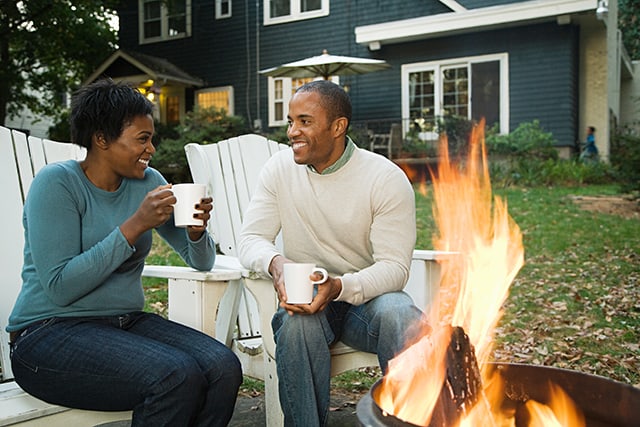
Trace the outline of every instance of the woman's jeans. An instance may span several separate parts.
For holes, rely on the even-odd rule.
[[[359,306],[355,306],[342,302],[331,302],[324,311],[311,315],[290,315],[282,308],[278,309],[271,321],[276,344],[276,360],[279,383],[279,395],[286,426],[325,426],[327,422],[330,396],[330,344],[339,340],[356,349],[377,354],[381,368],[386,371],[388,361],[404,349],[406,340],[415,338],[422,325],[423,314],[413,303],[410,297],[405,292],[395,292],[381,295]]]
[[[241,366],[236,356],[220,342],[198,331],[150,313],[134,312],[122,316],[81,318],[54,318],[32,324],[21,332],[12,345],[11,360],[16,382],[28,393],[45,401],[72,408],[106,411],[133,410],[132,426],[223,426],[228,424],[233,412],[238,389],[242,381]]]

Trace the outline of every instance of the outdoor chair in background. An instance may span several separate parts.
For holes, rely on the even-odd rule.
[[[367,132],[369,139],[369,150],[373,152],[380,152],[385,155],[388,159],[392,159],[397,152],[402,148],[402,131],[400,123],[392,123],[387,133],[376,133],[370,129]]]

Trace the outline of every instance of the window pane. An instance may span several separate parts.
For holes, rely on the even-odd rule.
[[[144,37],[146,38],[161,37],[161,1],[148,1],[144,3],[143,20]]]
[[[168,23],[168,36],[174,36],[186,33],[186,20],[185,16],[177,16],[169,18]]]
[[[168,21],[167,19],[168,29],[168,36],[171,37],[186,33],[186,0],[171,0],[166,3],[167,7]]]
[[[322,6],[321,3],[323,2],[320,0],[301,0],[301,12],[305,12],[317,10],[320,10]]]
[[[146,21],[156,19],[160,19],[161,13],[161,1],[147,1],[144,5],[144,20]]]
[[[186,12],[186,1],[184,0],[171,0],[166,2],[168,14],[171,15],[184,15]]]
[[[222,109],[228,113],[230,109],[229,102],[229,92],[227,91],[217,90],[219,91],[202,92],[198,93],[197,105],[201,108],[211,108]]]
[[[283,81],[282,79],[278,79],[274,81],[274,98],[277,100],[282,100],[283,98],[284,92],[283,85]]]
[[[500,66],[499,61],[492,61],[472,64],[471,68],[472,82],[472,95],[471,99],[472,109],[472,119],[479,120],[484,117],[486,121],[487,128],[499,122],[500,118]]]
[[[179,123],[179,110],[180,102],[178,96],[168,96],[166,102],[166,119],[168,124],[175,124]]]
[[[275,119],[276,121],[280,121],[284,120],[284,109],[283,105],[285,105],[281,102],[275,102],[274,105],[275,115]]]
[[[153,21],[151,22],[146,22],[144,25],[144,38],[148,38],[159,37],[161,36],[161,25],[160,21]]]
[[[460,116],[464,117],[468,117],[468,67],[460,67],[443,69],[442,76],[443,102],[443,114]]]
[[[409,115],[411,120],[410,127],[417,126],[416,130],[420,132],[433,130],[435,123],[435,99],[434,70],[412,73],[409,76]]]
[[[220,12],[221,16],[226,16],[230,15],[230,0],[222,0],[220,4]]]
[[[270,0],[270,17],[273,18],[283,16],[287,16],[291,14],[290,0]]]

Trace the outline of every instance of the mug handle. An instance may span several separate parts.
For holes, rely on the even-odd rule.
[[[324,283],[328,278],[329,277],[326,269],[319,267],[317,267],[312,270],[312,273],[319,273],[323,275],[322,279],[317,281],[312,281],[312,284],[317,284]]]

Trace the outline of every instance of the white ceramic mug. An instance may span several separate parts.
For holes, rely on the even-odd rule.
[[[317,267],[312,263],[284,263],[284,277],[285,289],[287,296],[287,304],[307,304],[311,303],[313,296],[314,284],[323,283],[329,278],[327,271],[323,268]],[[317,281],[312,281],[310,276],[315,273],[319,273],[323,275],[322,279]]]
[[[194,218],[193,214],[204,212],[195,208],[196,204],[200,203],[201,199],[205,197],[206,188],[206,184],[198,184],[187,183],[172,185],[172,191],[177,200],[174,206],[174,221],[176,227],[199,226],[203,225],[203,220]]]

